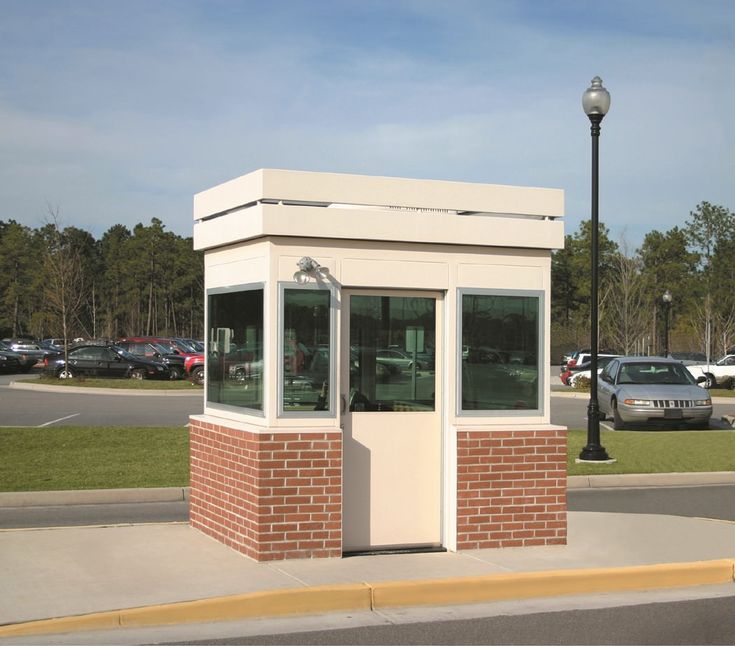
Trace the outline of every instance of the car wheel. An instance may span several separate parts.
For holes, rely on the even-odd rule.
[[[182,378],[183,373],[181,369],[177,367],[170,367],[169,370],[170,370],[170,374],[169,379],[172,380],[178,380]]]
[[[58,375],[58,379],[71,379],[75,377],[77,375],[70,369],[63,369],[63,368],[59,371]]]
[[[204,382],[204,368],[200,366],[195,368],[191,372],[191,380],[196,384],[201,386]]]
[[[716,385],[716,380],[714,376],[710,373],[705,373],[705,379],[702,385],[703,385],[704,388],[709,389],[714,388]]]
[[[617,406],[617,401],[613,400],[611,404],[612,408],[613,420],[613,426],[614,430],[625,430],[625,424],[622,420],[619,414]]]
[[[145,370],[141,368],[135,368],[130,371],[130,375],[129,375],[131,379],[140,380],[144,379],[145,375]]]

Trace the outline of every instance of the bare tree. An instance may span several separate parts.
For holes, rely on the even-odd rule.
[[[638,256],[630,254],[628,244],[623,239],[619,246],[619,251],[611,258],[610,278],[601,302],[601,321],[604,313],[604,335],[613,347],[618,348],[626,355],[634,353],[646,331],[649,314],[646,304],[644,289],[644,283],[641,272],[642,264]]]
[[[45,230],[47,237],[47,245],[44,251],[43,261],[46,278],[44,293],[46,305],[61,322],[64,345],[65,365],[68,365],[69,334],[71,322],[77,317],[85,301],[85,288],[83,267],[79,251],[73,247],[65,237],[61,226],[58,207],[48,205],[48,221]]]

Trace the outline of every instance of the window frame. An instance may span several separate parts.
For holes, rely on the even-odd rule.
[[[277,320],[277,386],[276,390],[278,418],[335,419],[337,414],[336,401],[336,393],[339,388],[337,381],[336,353],[337,349],[336,339],[337,307],[336,289],[333,285],[320,282],[301,284],[294,282],[279,282],[278,287]],[[324,411],[293,411],[284,409],[285,330],[285,290],[300,290],[325,291],[329,293],[329,383],[328,408]]]
[[[266,323],[267,299],[266,282],[256,282],[222,287],[210,288],[206,290],[205,318],[204,359],[205,364],[204,403],[207,408],[244,415],[248,415],[264,419],[267,411],[267,378],[268,374],[267,353],[267,343],[268,327]],[[263,304],[262,315],[263,353],[261,409],[254,408],[212,401],[208,396],[209,392],[208,383],[209,376],[210,336],[210,296],[243,292],[248,291],[261,291]]]
[[[499,289],[477,288],[458,288],[457,293],[457,330],[455,350],[456,370],[455,379],[456,391],[456,416],[463,418],[480,418],[490,417],[494,418],[509,417],[537,417],[545,415],[546,361],[545,340],[546,324],[545,306],[546,294],[545,290],[531,289]],[[498,409],[466,410],[462,408],[463,396],[462,388],[463,374],[463,363],[462,359],[463,345],[463,306],[464,296],[506,296],[530,298],[537,298],[537,343],[538,347],[537,358],[538,381],[536,407],[527,409]]]

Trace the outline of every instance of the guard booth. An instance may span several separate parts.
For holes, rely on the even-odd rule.
[[[261,169],[197,194],[194,199],[194,247],[205,252],[206,381],[203,413],[190,419],[191,475],[190,519],[192,526],[255,560],[331,557],[363,552],[405,550],[425,551],[561,544],[566,542],[566,429],[550,424],[550,250],[563,247],[563,191],[551,189]]]

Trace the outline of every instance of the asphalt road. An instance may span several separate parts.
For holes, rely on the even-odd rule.
[[[734,596],[632,605],[505,616],[483,617],[450,621],[429,621],[326,630],[231,637],[223,639],[200,639],[196,641],[164,642],[182,644],[256,644],[271,645],[284,644],[504,644],[671,644],[732,644],[735,633]]]
[[[35,427],[77,425],[162,426],[185,426],[190,415],[200,414],[203,410],[202,391],[182,395],[138,396],[40,392],[8,388],[9,382],[19,378],[15,375],[0,375],[0,426],[28,426]],[[582,396],[576,398],[561,396],[554,389],[551,398],[551,422],[572,429],[585,429],[588,397]],[[723,415],[735,415],[735,398],[729,403],[715,404],[711,428],[726,429],[731,427],[720,421]],[[612,430],[612,426],[606,422],[601,422],[603,429]]]
[[[7,387],[11,377],[4,375],[0,379],[0,426],[23,426],[36,427],[77,425],[86,426],[186,426],[190,415],[203,413],[202,390],[182,395],[138,396],[40,392],[32,390],[24,390]]]

